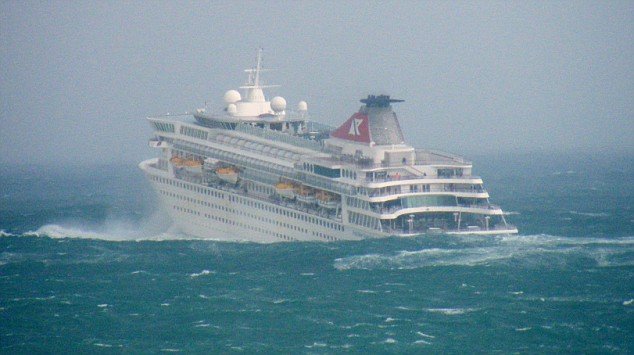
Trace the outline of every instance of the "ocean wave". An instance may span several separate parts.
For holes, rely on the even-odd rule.
[[[634,265],[634,259],[630,257],[634,250],[634,237],[606,238],[582,237],[564,237],[541,234],[539,235],[520,235],[491,237],[487,239],[480,238],[458,237],[460,242],[457,248],[430,248],[412,251],[403,251],[387,254],[376,253],[361,255],[356,255],[334,259],[333,267],[340,270],[364,269],[368,270],[379,269],[412,269],[428,267],[457,266],[476,266],[507,262],[511,260],[527,262],[534,264],[552,263],[558,257],[565,262],[565,257],[578,256],[593,259],[598,267],[617,267]]]
[[[360,269],[411,269],[432,266],[474,266],[497,260],[511,258],[514,254],[512,250],[503,250],[487,248],[457,249],[446,249],[432,248],[415,251],[401,251],[394,255],[372,254],[354,256],[336,259],[334,263],[334,267],[339,270]]]
[[[7,231],[3,229],[0,229],[0,237],[8,237],[15,236],[15,234],[9,232],[5,232]]]
[[[22,236],[31,237],[47,237],[55,239],[64,239],[68,238],[75,239],[89,239],[111,241],[154,241],[177,240],[192,240],[197,239],[190,236],[180,234],[176,230],[171,228],[166,231],[158,232],[154,232],[130,225],[122,224],[111,225],[92,229],[88,227],[72,226],[64,226],[56,224],[47,224],[33,231],[28,231],[22,234]]]
[[[445,315],[453,316],[454,315],[460,315],[473,312],[478,310],[479,309],[471,308],[428,308],[424,310],[431,313],[437,313]]]
[[[188,275],[192,278],[195,278],[206,275],[214,274],[217,272],[205,269],[198,273],[193,273]]]
[[[568,237],[543,234],[537,234],[535,235],[512,235],[495,237],[502,243],[518,245],[551,247],[556,246],[585,246],[594,244],[597,245],[613,245],[617,246],[626,245],[634,246],[634,236],[602,238],[600,237]]]
[[[603,212],[583,212],[573,211],[569,211],[570,214],[588,217],[608,217],[611,215],[610,214]]]
[[[423,333],[419,331],[417,331],[416,334],[420,336],[432,339],[436,338],[435,337],[435,336]]]
[[[413,344],[418,345],[423,344],[428,345],[432,345],[432,343],[424,340],[417,340],[412,343]]]

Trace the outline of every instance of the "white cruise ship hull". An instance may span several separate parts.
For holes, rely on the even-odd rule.
[[[184,181],[170,176],[166,171],[156,168],[158,158],[153,158],[142,162],[139,166],[144,172],[157,193],[162,205],[171,218],[174,226],[183,233],[196,238],[222,241],[267,243],[303,241],[315,241],[326,242],[395,236],[407,237],[418,236],[422,234],[403,234],[397,235],[366,230],[353,225],[346,225],[342,222],[335,222],[331,219],[323,218],[315,214],[303,212],[280,204],[250,197],[230,189],[221,189],[203,186],[197,183]],[[446,232],[442,234],[465,234],[484,235],[517,233],[517,229],[501,230],[472,230]]]
[[[267,243],[291,241],[320,241],[359,240],[373,235],[345,227],[341,224],[314,214],[299,211],[282,205],[253,198],[229,189],[225,190],[200,185],[173,178],[166,172],[153,167],[159,159],[149,159],[138,165],[145,173],[159,197],[162,205],[170,216],[174,225],[182,232],[195,238],[225,241]]]

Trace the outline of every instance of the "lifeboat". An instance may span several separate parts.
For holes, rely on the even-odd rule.
[[[238,180],[238,173],[236,169],[232,167],[222,167],[224,168],[219,168],[215,171],[217,176],[222,180],[232,184],[236,184]]]
[[[181,166],[183,163],[183,159],[177,156],[173,156],[170,160],[171,163],[176,166]]]
[[[335,196],[325,191],[317,191],[316,196],[317,204],[321,207],[329,209],[335,209],[337,208],[339,204]]]
[[[192,172],[196,172],[200,173],[201,172],[202,164],[200,161],[196,160],[183,160],[181,164],[185,169],[186,170]]]
[[[294,192],[294,186],[290,183],[282,182],[280,182],[275,185],[275,187],[277,194],[284,198],[291,199],[295,197]]]
[[[295,190],[295,196],[298,201],[303,202],[308,204],[313,203],[315,203],[316,199],[314,195],[314,191],[310,188],[302,185],[300,187]]]
[[[198,167],[202,166],[202,163],[200,161],[194,160],[183,160],[182,163],[183,166],[190,167]]]

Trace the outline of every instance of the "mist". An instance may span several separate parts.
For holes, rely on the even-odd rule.
[[[401,2],[272,2],[2,2],[0,6],[0,163],[6,166],[14,164],[103,164],[136,162],[154,155],[146,143],[152,132],[144,117],[156,114],[186,112],[208,104],[210,110],[221,108],[222,94],[245,83],[244,69],[253,66],[256,48],[264,47],[264,67],[276,70],[265,73],[264,82],[282,86],[268,91],[268,97],[281,94],[293,108],[301,100],[307,100],[312,119],[337,126],[360,107],[359,100],[371,93],[386,94],[406,101],[394,106],[409,143],[417,147],[439,149],[465,155],[528,153],[576,153],[634,154],[634,2]]]

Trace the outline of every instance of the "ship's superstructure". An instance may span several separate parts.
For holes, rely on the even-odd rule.
[[[201,238],[263,242],[296,241],[327,241],[361,239],[365,237],[406,236],[433,233],[456,234],[502,234],[517,233],[517,229],[506,222],[503,211],[490,203],[481,178],[471,174],[472,164],[463,158],[447,153],[412,148],[406,142],[391,104],[402,101],[383,95],[369,96],[361,101],[364,105],[337,129],[309,120],[306,102],[300,101],[295,112],[287,111],[286,102],[281,96],[266,100],[260,80],[262,53],[258,51],[256,68],[247,70],[249,79],[242,93],[230,89],[224,96],[224,111],[213,115],[200,108],[193,115],[194,119],[172,116],[148,117],[155,131],[149,145],[161,150],[161,156],[140,164],[175,223],[185,233]]]

